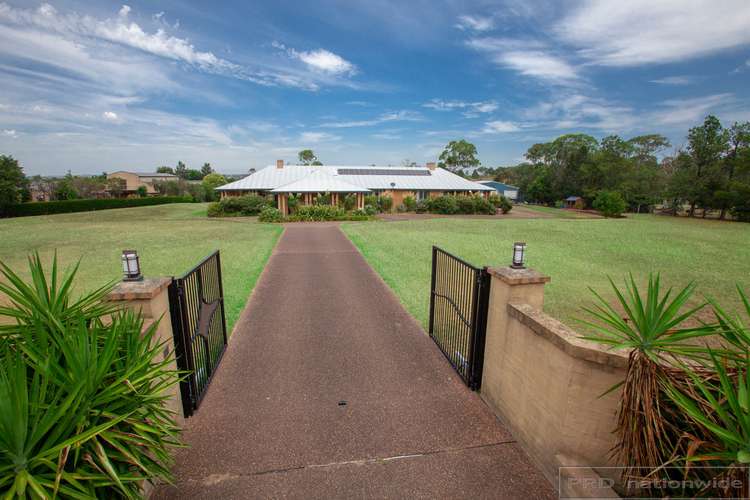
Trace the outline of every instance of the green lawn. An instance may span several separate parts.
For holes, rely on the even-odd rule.
[[[181,275],[198,263],[200,259],[216,249],[221,251],[227,322],[230,330],[236,321],[282,230],[280,225],[259,224],[253,219],[210,219],[205,216],[207,205],[193,204],[172,204],[155,206],[47,216],[0,219],[0,259],[15,270],[26,272],[26,255],[38,250],[46,262],[50,262],[55,249],[62,264],[69,265],[80,259],[79,284],[80,289],[90,289],[121,276],[121,250],[130,248],[138,250],[144,275],[148,277]]]
[[[512,242],[527,241],[528,265],[552,277],[546,288],[545,311],[574,327],[574,318],[581,317],[580,307],[591,302],[592,296],[586,287],[591,286],[612,298],[607,280],[609,274],[618,282],[629,272],[642,281],[649,271],[660,271],[665,282],[671,285],[684,285],[693,280],[697,282],[699,293],[715,296],[728,306],[738,310],[740,304],[733,286],[738,282],[750,292],[750,224],[696,220],[647,215],[632,215],[625,219],[572,219],[564,218],[488,220],[448,219],[375,223],[348,223],[341,227],[397,295],[410,313],[426,326],[428,318],[431,246],[436,245],[477,265],[506,265],[510,262]]]
[[[523,207],[538,212],[552,215],[556,217],[563,218],[570,218],[574,219],[585,218],[592,218],[592,215],[585,213],[578,212],[571,210],[566,210],[553,207],[549,207],[540,205],[523,205]]]

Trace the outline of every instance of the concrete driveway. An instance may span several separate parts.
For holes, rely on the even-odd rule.
[[[183,437],[190,447],[177,452],[176,485],[157,488],[154,498],[553,498],[555,492],[477,395],[466,388],[437,348],[335,224],[288,225],[232,335],[225,357],[196,415],[187,420]]]

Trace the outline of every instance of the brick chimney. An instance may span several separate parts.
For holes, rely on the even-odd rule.
[[[427,161],[426,166],[429,170],[435,170],[436,168],[436,163],[434,162],[428,162]]]
[[[284,160],[276,160],[276,168],[279,169],[283,169],[284,167]]]

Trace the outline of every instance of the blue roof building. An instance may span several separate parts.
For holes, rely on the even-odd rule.
[[[517,201],[519,198],[519,188],[515,186],[509,185],[501,182],[495,181],[480,181],[480,183],[486,186],[494,189],[501,195],[513,201]]]

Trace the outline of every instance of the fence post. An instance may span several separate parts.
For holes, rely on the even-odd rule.
[[[430,301],[429,306],[429,328],[428,333],[431,338],[433,336],[434,320],[433,316],[434,314],[434,307],[435,299],[434,295],[436,283],[437,247],[433,246],[432,249],[432,260],[431,264],[432,268],[431,275]]]
[[[172,279],[165,277],[129,282],[121,282],[107,295],[107,300],[120,306],[140,313],[144,320],[144,328],[149,328],[154,322],[159,321],[154,341],[166,344],[157,362],[172,357],[168,367],[173,370],[177,369],[173,354],[174,348],[174,339],[169,306],[168,289]],[[184,423],[182,413],[182,401],[178,383],[167,389],[170,396],[168,400],[169,409],[175,413],[175,421],[180,427]]]

